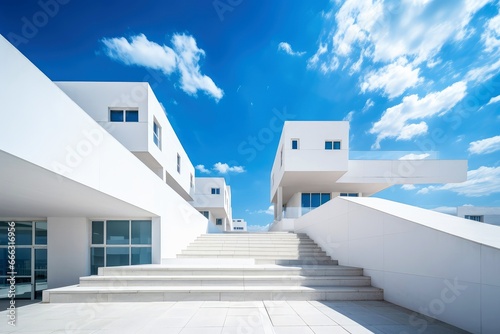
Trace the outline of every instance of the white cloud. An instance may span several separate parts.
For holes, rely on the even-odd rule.
[[[213,165],[213,170],[214,170],[221,174],[234,173],[241,173],[245,172],[245,170],[243,166],[230,166],[226,163],[225,163],[218,162]]]
[[[210,174],[211,172],[210,170],[206,169],[204,165],[202,164],[200,164],[195,166],[195,169],[199,170],[200,172],[206,174]]]
[[[424,80],[419,75],[419,69],[414,69],[412,65],[407,63],[407,59],[401,58],[395,62],[390,64],[375,71],[369,72],[364,78],[364,80],[361,84],[361,92],[381,90],[391,99],[401,95],[409,88],[415,87]]]
[[[436,211],[442,213],[453,215],[456,215],[457,213],[457,209],[456,207],[444,206],[440,206],[442,207],[437,207],[430,210]]]
[[[307,52],[299,52],[293,51],[293,50],[290,44],[286,42],[280,42],[278,45],[278,50],[283,51],[288,54],[294,56],[301,56],[305,54]]]
[[[496,16],[489,20],[483,33],[481,37],[485,46],[485,51],[490,52],[497,51],[500,47],[500,14],[496,15]]]
[[[247,208],[246,212],[248,212],[250,214],[261,214],[274,215],[274,205],[271,204],[267,209],[262,209],[254,211],[248,210]]]
[[[105,38],[101,40],[105,47],[105,53],[111,58],[119,61],[127,65],[134,65],[149,68],[160,71],[167,76],[176,71],[180,72],[180,79],[181,89],[189,94],[195,95],[199,90],[219,101],[223,96],[223,90],[218,88],[210,77],[201,74],[199,63],[201,57],[205,55],[204,50],[198,48],[195,39],[191,36],[183,34],[174,34],[172,38],[172,48],[165,45],[160,45],[154,42],[148,40],[144,34],[133,36],[128,41],[125,37],[115,38]]]
[[[495,152],[500,150],[500,135],[496,136],[485,139],[472,142],[469,145],[468,151],[472,154],[486,154]]]
[[[486,105],[490,105],[500,101],[500,95],[499,95],[495,97],[492,97]]]
[[[459,0],[451,2],[445,1],[414,0],[410,1],[354,0],[347,0],[343,2],[337,1],[331,1],[335,15],[324,15],[324,30],[319,41],[323,53],[318,53],[314,63],[320,64],[324,62],[329,63],[333,57],[350,62],[362,55],[372,61],[377,62],[389,63],[401,57],[409,59],[415,66],[425,62],[429,63],[431,67],[436,64],[435,58],[445,43],[460,41],[471,35],[471,30],[469,24],[474,14],[492,0]]]
[[[362,113],[364,113],[369,110],[369,109],[375,105],[375,104],[369,97],[365,103],[365,104],[362,110]]]
[[[268,225],[248,225],[247,228],[248,232],[266,232],[269,230],[270,224],[266,224]]]
[[[451,109],[465,96],[467,87],[465,82],[459,81],[439,92],[433,92],[420,99],[417,94],[404,97],[402,103],[387,109],[383,114],[380,120],[373,124],[369,132],[378,136],[373,146],[375,148],[380,148],[380,143],[383,139],[390,138],[396,138],[396,140],[409,140],[419,135],[426,133],[428,126],[423,120],[418,123],[414,122],[416,121],[436,116],[442,116]]]
[[[471,69],[466,75],[466,80],[469,81],[473,81],[484,82],[490,79],[497,73],[500,68],[500,60],[496,60],[498,61],[491,63],[475,68]],[[498,58],[494,58],[492,59],[496,59]]]
[[[401,186],[401,189],[408,191],[416,189],[416,187],[412,184],[405,184]]]
[[[467,197],[476,197],[487,196],[496,193],[500,193],[500,167],[491,167],[483,166],[475,170],[467,171],[467,181],[460,183],[452,183],[439,186],[431,186],[420,189],[416,194],[426,194],[431,191],[448,190]]]
[[[398,159],[401,160],[421,160],[425,159],[431,155],[427,153],[419,154],[410,153],[410,154],[405,155]]]
[[[343,119],[345,121],[351,122],[353,118],[355,112],[354,111],[350,111]]]

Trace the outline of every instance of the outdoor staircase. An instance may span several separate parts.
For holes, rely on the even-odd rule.
[[[372,287],[370,278],[363,275],[363,268],[339,266],[337,261],[333,260],[312,240],[307,235],[282,232],[262,233],[207,234],[199,237],[177,256],[177,259],[164,259],[161,265],[147,265],[99,268],[98,276],[81,277],[79,285],[43,291],[43,302],[108,302],[201,300],[206,301],[303,300],[383,300],[383,290]]]

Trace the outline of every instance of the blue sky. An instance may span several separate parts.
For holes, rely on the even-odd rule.
[[[500,206],[500,2],[483,0],[327,1],[250,1],[246,0],[124,1],[45,0],[37,1],[0,0],[0,33],[8,39],[52,80],[149,81],[200,176],[224,176],[232,188],[234,217],[246,219],[250,225],[265,225],[273,220],[269,212],[269,176],[280,133],[274,130],[285,120],[351,120],[351,151],[403,151],[423,155],[428,151],[437,151],[440,159],[469,159],[468,182],[456,185],[393,186],[376,196],[447,212],[460,205]]]

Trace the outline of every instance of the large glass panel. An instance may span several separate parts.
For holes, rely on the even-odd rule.
[[[35,249],[35,270],[47,270],[47,249]]]
[[[16,276],[15,283],[15,288],[16,292],[15,299],[31,299],[31,277],[20,277]],[[8,294],[10,287],[11,282],[8,277],[0,277],[0,299],[8,299]]]
[[[35,273],[35,299],[41,299],[42,297],[42,291],[46,289],[47,289],[47,271],[45,270],[36,270]]]
[[[323,204],[327,202],[331,199],[331,194],[329,193],[322,193],[321,196],[321,204]]]
[[[8,243],[8,233],[9,227],[8,222],[2,221],[0,221],[0,245],[7,245]]]
[[[309,193],[302,193],[301,200],[301,206],[304,208],[310,208],[311,204],[311,194]]]
[[[145,221],[132,221],[131,224],[132,244],[151,244],[152,234],[151,225],[151,221],[147,220]]]
[[[129,221],[125,220],[126,221],[118,220],[111,220],[107,222],[106,241],[108,245],[123,244],[129,244]]]
[[[138,110],[126,110],[126,122],[138,122]]]
[[[151,247],[132,247],[131,252],[131,263],[132,265],[145,264],[151,264],[152,262],[151,251]]]
[[[47,222],[35,222],[35,244],[40,245],[46,245],[47,243]]]
[[[110,121],[113,122],[123,122],[124,118],[123,120],[124,115],[123,114],[123,110],[110,110]]]
[[[333,146],[333,145],[332,141],[325,141],[325,150],[332,150]]]
[[[114,266],[124,266],[129,265],[129,254],[130,248],[128,247],[107,247],[106,250],[106,265],[107,267]]]
[[[104,244],[104,222],[102,221],[92,221],[92,244]]]
[[[100,267],[104,267],[104,248],[102,247],[92,247],[91,250],[91,275],[97,275],[98,269]]]
[[[15,223],[16,245],[32,245],[32,222],[17,222]]]
[[[15,271],[17,272],[17,276],[31,276],[31,252],[32,248],[16,248],[15,251]]]
[[[0,248],[0,276],[7,276],[7,272],[9,272],[8,253],[8,248]]]
[[[334,141],[333,144],[333,149],[336,150],[340,150],[341,148],[341,142],[339,141]]]
[[[316,208],[320,206],[321,204],[321,198],[320,193],[312,193],[311,196],[311,206],[312,208]]]

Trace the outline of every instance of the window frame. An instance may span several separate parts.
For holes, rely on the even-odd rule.
[[[212,187],[211,190],[211,194],[214,195],[220,195],[220,188],[218,188]]]
[[[291,150],[299,150],[300,148],[300,140],[297,138],[292,138],[291,141]],[[296,144],[294,149],[294,143]]]
[[[341,142],[343,141],[339,140],[325,140],[325,144],[324,149],[329,151],[332,150],[341,150],[342,145]]]
[[[134,107],[134,108],[111,107],[110,107],[108,109],[108,116],[109,122],[118,123],[135,123],[139,122],[139,108]],[[137,116],[137,118],[133,120],[129,120],[129,113],[131,112],[135,112]],[[112,114],[114,113],[115,115],[121,114],[121,116],[119,120],[113,120]]]
[[[162,129],[155,117],[153,120],[153,141],[160,150],[162,150],[162,142],[161,138],[162,134]]]

